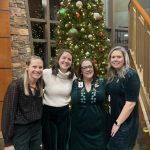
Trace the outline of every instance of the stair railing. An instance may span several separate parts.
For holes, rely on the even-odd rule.
[[[139,74],[141,82],[140,101],[141,106],[146,123],[149,131],[149,136],[150,134],[150,17],[138,2],[137,0],[130,0],[129,7],[129,32],[128,46],[130,50],[134,63],[135,67]]]

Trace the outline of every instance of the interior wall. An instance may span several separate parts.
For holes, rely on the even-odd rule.
[[[12,79],[11,59],[11,51],[10,34],[10,22],[9,5],[9,0],[0,0],[0,121],[1,121],[2,108],[3,104],[4,95],[8,86]],[[0,127],[1,127],[1,123],[0,122]]]
[[[109,5],[109,0],[102,0],[102,1],[104,4],[104,12],[105,20],[105,24],[107,28],[110,28],[110,23],[109,22],[110,18],[109,13],[110,15],[110,8],[109,10],[110,3]]]
[[[115,24],[116,28],[121,27],[128,27],[128,5],[130,0],[122,0],[124,1],[120,0],[114,0],[115,6],[115,11],[114,9],[115,14],[114,12],[115,18]]]
[[[122,27],[128,27],[128,4],[130,0],[110,0],[112,1],[108,0],[103,0],[104,4],[104,8],[106,16],[106,27],[110,28],[112,27],[112,23],[113,21],[113,25],[115,28]]]

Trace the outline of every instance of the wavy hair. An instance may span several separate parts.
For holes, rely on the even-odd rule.
[[[29,78],[28,71],[25,69],[23,80],[24,80],[24,91],[25,95],[29,95]],[[38,80],[36,84],[40,92],[40,96],[44,95],[43,94],[43,84],[42,75]],[[26,62],[26,66],[29,66],[31,64],[32,60],[34,60],[38,59],[42,61],[43,63],[43,61],[39,56],[33,55],[35,56],[31,56]]]
[[[73,61],[73,57],[72,52],[68,49],[62,49],[58,54],[54,65],[52,67],[52,74],[56,76],[58,73],[59,68],[60,68],[59,64],[59,60],[62,54],[65,52],[69,53],[72,57],[72,61]],[[73,79],[74,74],[74,70],[73,63],[72,63],[70,68],[67,70],[71,72],[68,77],[68,79]]]
[[[120,46],[115,46],[117,47],[112,48],[109,53],[108,56],[108,61],[107,76],[107,81],[108,83],[112,81],[116,75],[116,73],[119,78],[124,78],[126,73],[128,70],[130,66],[130,62],[128,53],[126,49],[124,47]],[[124,65],[118,70],[117,70],[114,68],[112,66],[110,60],[111,62],[111,56],[114,51],[119,51],[123,54],[124,60]]]

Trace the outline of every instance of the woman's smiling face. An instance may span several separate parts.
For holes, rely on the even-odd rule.
[[[123,53],[122,52],[118,50],[114,50],[111,55],[110,60],[111,66],[115,69],[117,70],[123,67],[125,62],[124,59]]]
[[[86,60],[87,61],[83,61],[81,65],[81,68],[84,80],[85,78],[88,79],[92,79],[94,74],[94,71],[92,63],[90,61]]]
[[[31,60],[31,63],[29,64],[30,65],[26,67],[26,69],[28,72],[29,79],[32,81],[36,81],[42,76],[43,70],[43,63],[41,59],[35,59]]]
[[[65,73],[65,71],[66,73],[71,66],[72,64],[72,55],[68,52],[64,52],[60,57],[58,62],[59,64],[59,69],[63,72]]]

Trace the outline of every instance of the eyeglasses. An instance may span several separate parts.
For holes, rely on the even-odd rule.
[[[84,70],[89,69],[93,69],[93,66],[91,65],[87,66],[80,67]]]

